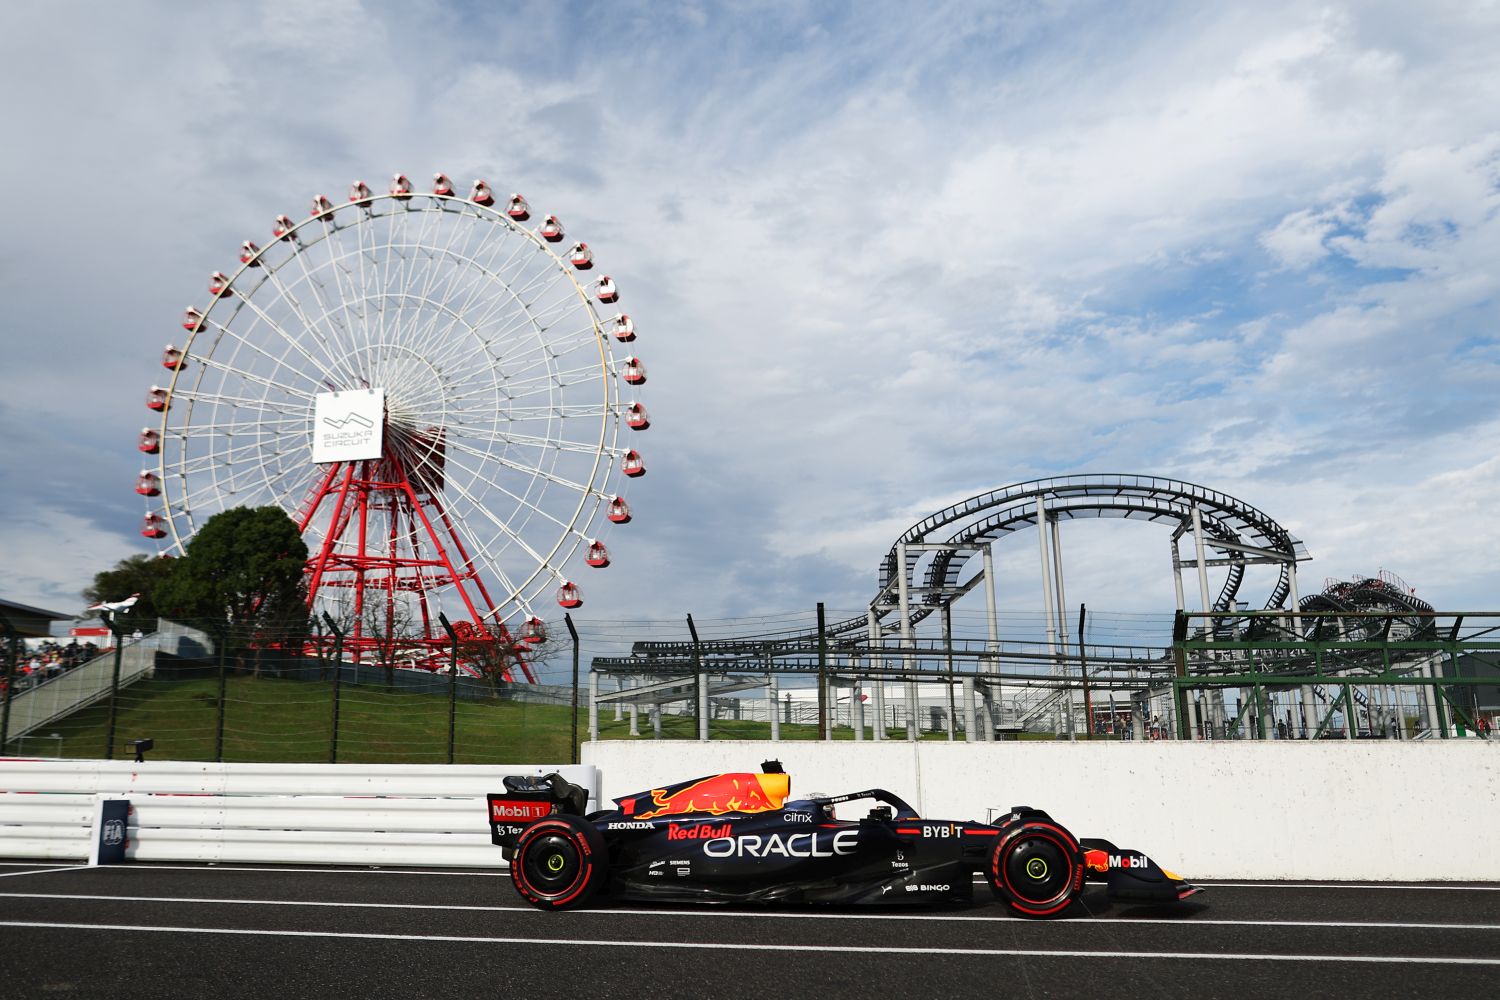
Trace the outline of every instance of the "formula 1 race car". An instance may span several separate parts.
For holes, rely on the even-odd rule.
[[[790,778],[776,761],[768,761],[759,773],[724,773],[617,798],[614,809],[586,814],[587,791],[557,775],[504,778],[505,792],[487,795],[492,842],[502,847],[515,888],[525,901],[544,910],[584,906],[600,892],[623,900],[745,903],[785,901],[847,905],[970,901],[976,872],[983,873],[993,893],[1018,914],[1035,918],[1061,915],[1082,893],[1086,882],[1104,882],[1110,899],[1149,903],[1181,901],[1201,891],[1137,851],[1123,850],[1102,839],[1077,838],[1042,811],[1019,805],[992,824],[923,819],[901,798],[880,788],[839,795],[790,800]],[[862,800],[875,803],[866,816],[856,820],[839,819],[835,807]]]

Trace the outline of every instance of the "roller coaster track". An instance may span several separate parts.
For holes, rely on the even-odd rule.
[[[1226,494],[1195,484],[1165,478],[1130,475],[1082,475],[1049,478],[1020,483],[975,496],[931,515],[903,533],[882,561],[879,583],[883,592],[891,587],[900,546],[940,541],[956,545],[980,545],[1039,523],[1039,499],[1051,517],[1066,520],[1085,517],[1110,517],[1176,524],[1179,533],[1191,530],[1192,509],[1197,506],[1211,548],[1217,542],[1274,553],[1283,560],[1278,581],[1263,606],[1268,609],[1280,607],[1290,592],[1290,565],[1306,556],[1301,544],[1267,514]],[[943,591],[955,588],[965,563],[976,553],[969,551],[938,552],[922,576],[934,602],[941,603]],[[1231,609],[1243,578],[1244,561],[1231,561],[1229,574],[1212,608],[1217,612]],[[906,551],[907,573],[914,574],[922,557],[921,551]],[[1224,548],[1234,560],[1236,548]]]
[[[965,569],[980,547],[1026,528],[1039,527],[1042,507],[1049,518],[1068,520],[1091,517],[1138,520],[1172,526],[1175,539],[1192,530],[1193,514],[1197,510],[1207,546],[1223,554],[1217,565],[1227,566],[1226,578],[1212,606],[1216,612],[1233,608],[1249,562],[1274,562],[1280,565],[1280,574],[1263,607],[1280,608],[1290,594],[1292,566],[1307,555],[1301,543],[1263,511],[1223,493],[1196,484],[1158,477],[1114,474],[1064,476],[1028,481],[980,494],[929,515],[902,534],[882,559],[878,572],[879,593],[870,606],[881,634],[897,633],[903,627],[892,598],[899,554],[905,546],[904,573],[918,599],[908,604],[908,625],[913,625],[965,594],[974,581],[962,582]],[[638,642],[629,658],[596,658],[595,664],[611,668],[637,665],[641,657],[663,665],[697,656],[736,659],[804,651],[818,642],[818,632],[806,631],[703,642]],[[843,653],[868,641],[869,618],[861,615],[826,624],[823,633],[829,650]],[[1141,647],[1142,667],[1160,662],[1163,650]]]

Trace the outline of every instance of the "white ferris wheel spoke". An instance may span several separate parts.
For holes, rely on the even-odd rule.
[[[322,376],[325,383],[334,380],[336,374],[318,358],[308,352],[303,344],[260,308],[251,298],[241,296],[244,306],[252,311],[284,341],[286,345]],[[207,317],[205,321],[223,334],[238,340],[250,349],[276,364],[288,366],[284,355],[280,359],[249,339],[247,334],[232,329]],[[301,373],[310,378],[313,373]]]
[[[547,482],[581,494],[588,494],[591,489],[588,485],[556,475],[539,468],[528,466],[508,458],[480,451],[468,445],[454,446],[450,444],[450,455],[455,451],[485,460],[531,477],[541,479]]]
[[[532,576],[522,583],[523,587],[530,583],[537,573],[547,570],[555,579],[560,574],[550,561],[569,534],[565,533],[549,554],[545,556],[535,550],[518,532],[514,531],[508,522],[499,518],[488,505],[477,503],[466,490],[460,489],[458,494],[470,502],[474,511],[490,523],[499,533],[507,538],[537,564]],[[541,513],[540,509],[511,495],[521,505],[534,512]]]
[[[305,333],[313,338],[322,351],[327,363],[322,364],[309,360],[328,375],[330,383],[335,386],[352,385],[354,380],[350,372],[343,367],[346,355],[329,342],[323,331],[306,313],[300,301],[292,289],[281,282],[280,271],[288,261],[277,263],[268,262],[264,266],[267,280],[275,289],[281,302],[285,303],[300,322]],[[303,339],[277,326],[278,330],[289,341],[305,348]]]
[[[310,403],[314,394],[306,390],[297,388],[239,367],[217,362],[207,357],[193,356],[191,360],[201,365],[207,370],[214,371],[230,376],[242,384],[277,390],[292,400],[305,400]]]

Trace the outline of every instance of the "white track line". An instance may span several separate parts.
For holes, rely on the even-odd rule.
[[[0,899],[28,899],[276,906],[471,912],[509,912],[541,916],[543,911],[529,907],[435,904],[136,896],[69,893],[34,893],[0,892]],[[853,914],[847,913],[728,911],[703,908],[686,910],[577,910],[551,915],[552,919],[573,919],[586,916],[627,917],[673,916],[766,919],[814,919],[831,920],[979,922],[1010,921],[1035,924],[1039,922],[1005,914],[986,916],[921,912]],[[1243,926],[1349,929],[1448,930],[1500,931],[1500,924],[1436,922],[1431,923],[1351,921],[1206,919],[1195,917],[1181,920],[1139,917],[1102,917],[1089,920],[1067,920],[1051,922],[1052,926],[1115,924],[1147,924],[1159,927]]]
[[[695,950],[798,952],[829,954],[868,954],[1099,959],[1103,958],[1159,960],[1165,959],[1376,964],[1412,964],[1500,966],[1500,959],[1412,956],[1364,956],[1078,950],[1016,949],[978,949],[832,945],[828,946],[782,944],[596,940],[278,930],[91,924],[19,921],[0,921],[0,927],[58,930],[199,934],[418,942],[561,946],[565,947],[640,948]]]
[[[63,866],[57,867],[24,871],[8,872],[0,873],[0,878],[28,875],[43,874],[66,871],[83,870],[90,866]]]
[[[1194,882],[1193,884],[1208,888],[1324,889],[1399,890],[1440,891],[1468,891],[1473,892],[1500,891],[1500,885],[1402,884],[1362,883],[1266,883],[1244,882]]]
[[[225,865],[209,862],[196,865],[173,865],[144,862],[133,862],[123,865],[106,867],[111,871],[150,871],[154,870],[264,872],[311,874],[336,874],[399,875],[453,877],[509,878],[508,870],[503,867],[489,871],[458,870],[452,871],[439,869],[415,870],[378,867],[359,868],[277,867],[257,867],[238,865]],[[1194,881],[1193,884],[1208,888],[1323,889],[1471,891],[1500,891],[1500,884],[1481,885],[1352,883],[1283,883]],[[988,885],[987,880],[982,876],[975,876],[975,885]],[[0,874],[32,874],[36,872],[17,872]],[[72,868],[59,868],[53,870],[72,870]]]
[[[1205,889],[1234,888],[1269,889],[1333,889],[1465,891],[1475,892],[1500,891],[1500,884],[1472,885],[1432,884],[1339,883],[1222,882],[1188,879],[1190,883]],[[973,880],[975,885],[988,885],[988,879],[977,874]],[[1101,883],[1087,883],[1092,886]]]
[[[503,869],[492,871],[452,871],[439,869],[425,870],[412,870],[379,867],[361,868],[320,868],[311,866],[297,867],[257,867],[220,864],[209,862],[197,865],[174,865],[131,862],[127,864],[107,866],[110,871],[168,871],[233,872],[267,872],[309,874],[415,875],[452,877],[465,876],[488,878],[509,878],[508,870]]]

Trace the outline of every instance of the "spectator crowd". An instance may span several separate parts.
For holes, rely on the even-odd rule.
[[[8,683],[14,682],[17,694],[88,662],[99,654],[99,647],[91,641],[80,643],[74,638],[65,645],[54,641],[46,641],[31,648],[21,648],[17,659],[12,664],[12,649],[8,643],[0,643],[0,697],[6,692]]]

